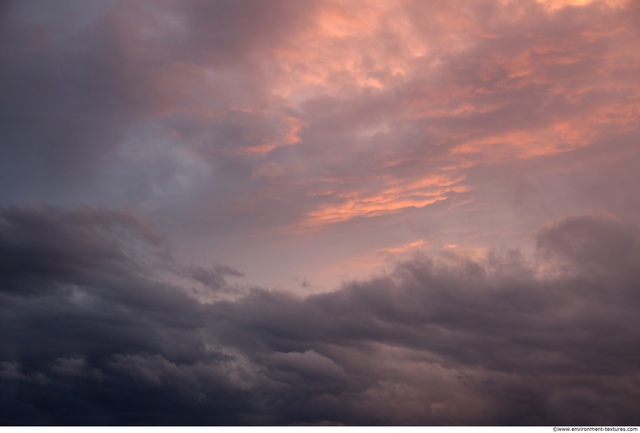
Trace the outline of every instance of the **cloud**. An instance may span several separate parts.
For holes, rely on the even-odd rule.
[[[314,2],[303,7],[277,1],[267,8],[259,2],[163,2],[160,6],[140,0],[129,6],[117,1],[90,7],[65,2],[66,21],[56,13],[39,13],[37,5],[12,3],[6,8],[2,56],[8,67],[2,91],[7,107],[1,119],[3,132],[5,203],[58,199],[65,203],[88,203],[120,206],[133,203],[157,215],[187,220],[193,225],[223,232],[235,224],[240,232],[255,224],[290,232],[391,216],[457,204],[488,180],[467,178],[471,169],[481,164],[502,164],[557,155],[634,131],[638,120],[636,66],[637,38],[632,37],[634,8],[625,2],[449,2],[425,8],[419,3]],[[39,91],[32,83],[45,83]]]
[[[76,194],[88,185],[96,186],[96,175],[101,172],[104,158],[119,145],[128,127],[139,118],[145,104],[138,96],[139,78],[126,69],[130,58],[117,33],[109,3],[79,9],[68,1],[54,8],[37,3],[11,4],[3,5],[1,56],[5,72],[0,91],[5,101],[0,117],[2,128],[2,164],[4,205],[8,198],[42,199],[47,195],[65,195],[65,191]]]
[[[313,350],[309,350],[302,353],[298,352],[281,353],[277,352],[270,355],[267,359],[266,364],[274,371],[273,373],[276,377],[280,376],[279,381],[285,381],[291,380],[295,384],[300,381],[300,377],[310,381],[322,384],[322,383],[345,380],[347,377],[343,369],[329,358],[319,354]],[[286,378],[291,375],[295,376],[290,379]]]
[[[3,209],[0,214],[0,254],[4,267],[2,291],[12,291],[22,296],[45,294],[60,284],[82,284],[85,280],[94,281],[98,278],[108,284],[118,275],[131,274],[137,272],[135,261],[129,258],[138,255],[144,255],[145,251],[136,251],[136,238],[142,246],[158,246],[163,240],[144,222],[123,212],[92,208],[87,206],[68,213],[54,207],[43,205],[38,207],[22,208],[15,207]],[[127,235],[132,235],[128,243],[123,242]],[[25,265],[29,267],[29,272],[24,272]]]
[[[282,424],[315,423],[370,424],[637,424],[635,406],[640,388],[637,378],[639,329],[636,257],[640,249],[636,228],[601,215],[574,216],[543,227],[537,235],[539,261],[530,261],[516,251],[475,261],[450,251],[431,258],[420,256],[398,264],[392,274],[351,282],[333,292],[302,297],[256,288],[231,299],[203,300],[189,290],[188,268],[176,263],[178,279],[166,280],[167,274],[150,262],[137,262],[122,251],[125,238],[112,237],[115,224],[123,224],[147,240],[149,248],[157,245],[147,226],[122,212],[86,208],[70,211],[41,207],[3,210],[2,249],[23,247],[23,251],[58,249],[46,257],[65,257],[64,265],[51,261],[44,274],[42,261],[34,252],[15,257],[2,291],[2,395],[20,395],[18,399],[3,398],[5,424]],[[214,267],[217,284],[224,284],[223,276],[239,274],[234,270]],[[34,231],[43,242],[33,243]],[[595,273],[595,264],[608,259]],[[57,288],[45,290],[43,281]],[[72,413],[62,407],[79,408]]]
[[[577,268],[577,272],[583,272],[588,269],[592,272],[610,273],[619,268],[627,269],[640,258],[640,252],[637,247],[636,233],[623,224],[615,224],[615,219],[607,214],[590,216],[572,217],[551,225],[544,227],[537,237],[538,251],[545,259],[557,266],[562,263]]]
[[[88,378],[100,382],[104,381],[105,375],[100,370],[88,368],[86,360],[82,358],[58,358],[55,362],[51,369],[54,373],[62,376]]]
[[[48,378],[43,373],[37,372],[23,372],[23,370],[19,364],[14,362],[2,362],[0,365],[0,378],[5,381],[12,382],[19,382],[34,383],[40,386],[46,386],[49,382]]]
[[[285,173],[285,169],[280,165],[276,163],[272,162],[267,162],[255,168],[252,172],[252,179],[257,179],[262,177],[267,178],[274,178],[283,176]]]

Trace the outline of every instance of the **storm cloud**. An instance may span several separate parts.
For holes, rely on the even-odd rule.
[[[171,281],[152,263],[142,263],[125,248],[133,239],[152,250],[161,247],[150,228],[126,213],[88,208],[67,212],[45,207],[2,210],[2,367],[3,423],[64,424],[299,424],[315,423],[360,424],[637,424],[635,405],[640,389],[637,379],[640,295],[637,262],[640,252],[637,229],[601,215],[574,217],[545,226],[537,235],[539,261],[528,263],[515,251],[478,261],[450,254],[432,260],[421,256],[399,264],[390,274],[348,283],[334,292],[302,297],[256,287],[231,299],[207,300],[192,288],[201,283],[200,273],[188,281],[174,262],[176,279]],[[223,284],[229,269],[211,269],[207,275],[217,275],[217,284]],[[33,248],[33,234],[46,241]],[[158,260],[171,261],[164,251]],[[603,253],[611,263],[597,259]]]

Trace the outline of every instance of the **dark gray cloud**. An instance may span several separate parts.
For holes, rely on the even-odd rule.
[[[191,289],[199,283],[219,291],[232,291],[224,279],[240,272],[222,265],[207,270],[176,264],[151,226],[126,212],[86,207],[70,211],[42,206],[2,210],[0,245],[2,264],[0,378],[4,424],[293,424],[302,423],[389,424],[638,424],[636,406],[640,385],[635,377],[640,355],[638,270],[635,265],[640,249],[636,228],[602,215],[572,217],[545,226],[537,235],[538,264],[527,262],[519,253],[493,254],[481,262],[454,255],[416,258],[398,265],[392,274],[346,284],[335,292],[302,297],[255,288],[230,300],[207,300]]]
[[[55,198],[68,203],[139,199],[154,195],[154,185],[169,182],[179,169],[179,161],[155,153],[143,165],[131,160],[137,148],[150,141],[166,140],[166,132],[181,133],[187,126],[190,136],[182,137],[180,145],[189,148],[208,141],[224,154],[231,144],[249,146],[261,143],[259,138],[273,133],[266,117],[232,110],[230,106],[247,107],[264,93],[264,86],[247,56],[265,45],[274,44],[295,29],[296,9],[279,3],[250,5],[231,2],[163,2],[161,6],[143,1],[126,2],[110,1],[89,5],[66,0],[55,6],[37,2],[5,2],[1,13],[0,58],[3,74],[0,86],[3,102],[0,112],[1,170],[3,204]],[[204,104],[231,111],[212,128],[206,126],[210,119],[186,120],[182,112],[198,106],[198,92],[183,92],[182,80],[186,75],[191,86],[207,87],[207,79],[201,75],[188,77],[189,67],[199,73],[205,68],[219,68],[214,86],[220,94],[204,96]],[[117,187],[124,175],[133,186]],[[123,165],[136,173],[122,172],[112,165]],[[247,124],[256,121],[262,124],[245,131]]]
[[[72,193],[94,182],[96,173],[102,171],[101,160],[118,146],[128,126],[137,119],[144,104],[137,95],[138,77],[128,71],[131,59],[108,12],[110,4],[106,3],[80,10],[69,2],[55,6],[42,2],[19,5],[9,2],[1,13],[0,58],[3,74],[0,91],[4,100],[0,114],[2,149],[2,193],[4,203],[25,200],[42,199],[48,196]],[[66,21],[63,29],[60,20]]]

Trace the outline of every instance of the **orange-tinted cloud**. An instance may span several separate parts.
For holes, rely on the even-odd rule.
[[[397,180],[386,180],[382,182],[384,186],[368,194],[359,191],[343,192],[332,194],[337,199],[337,203],[326,204],[316,210],[310,211],[303,223],[307,226],[315,226],[342,222],[361,217],[374,217],[393,213],[410,208],[421,208],[446,199],[448,193],[465,192],[469,188],[459,185],[462,179],[452,177],[448,175],[433,176],[415,181]]]
[[[628,142],[623,152],[616,142],[637,133],[640,106],[638,12],[634,1],[368,1],[246,2],[137,2],[129,9],[117,1],[73,20],[72,31],[63,32],[56,16],[31,12],[27,20],[18,13],[2,28],[20,49],[6,48],[10,56],[5,99],[11,101],[13,119],[4,129],[11,150],[4,158],[7,173],[31,167],[29,200],[51,197],[50,184],[60,195],[71,194],[69,184],[84,190],[84,199],[98,196],[83,179],[61,184],[55,178],[61,173],[74,179],[75,167],[94,165],[90,172],[112,203],[137,203],[180,220],[198,221],[211,236],[277,233],[287,236],[335,231],[358,224],[371,225],[400,220],[420,231],[433,224],[442,244],[470,245],[452,235],[464,229],[488,234],[490,225],[505,227],[522,216],[511,205],[524,202],[543,187],[520,188],[548,177],[537,169],[596,152],[607,142],[611,161],[633,153]],[[568,200],[562,200],[523,213],[565,212]],[[37,104],[32,82],[48,83]],[[48,171],[40,173],[29,157],[36,154]],[[47,44],[33,44],[33,34],[46,34]],[[400,236],[383,244],[400,244],[409,236]],[[17,181],[10,175],[5,185],[23,184]],[[612,195],[601,194],[599,205]]]

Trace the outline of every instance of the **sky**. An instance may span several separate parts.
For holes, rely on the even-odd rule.
[[[634,0],[317,0],[57,0],[9,0],[0,5],[0,425],[640,425],[640,117],[640,3]]]

